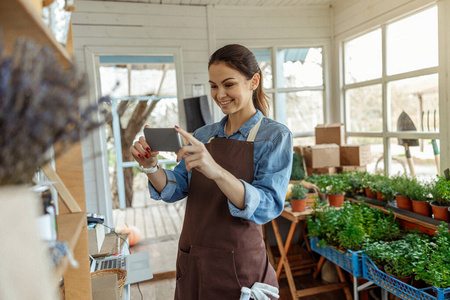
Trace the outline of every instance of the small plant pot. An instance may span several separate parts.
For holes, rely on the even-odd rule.
[[[450,219],[449,206],[440,206],[433,203],[435,202],[431,202],[431,206],[433,215],[435,219],[441,220],[447,222],[447,223],[450,222]]]
[[[292,211],[295,212],[302,212],[306,210],[306,206],[307,198],[303,198],[305,199],[290,199]]]
[[[376,193],[374,193],[371,189],[366,187],[365,189],[365,193],[366,197],[373,198],[375,199],[377,197]]]
[[[377,200],[386,201],[386,200],[383,194],[381,193],[383,192],[376,192],[376,198]]]
[[[341,207],[343,205],[344,199],[344,194],[339,195],[333,194],[328,194],[328,198],[330,206]]]
[[[425,201],[419,201],[412,199],[411,199],[413,210],[413,212],[426,216],[431,217],[431,209],[429,203]]]
[[[408,197],[401,196],[395,195],[396,199],[397,207],[403,209],[410,211],[412,211],[412,206],[411,199]]]

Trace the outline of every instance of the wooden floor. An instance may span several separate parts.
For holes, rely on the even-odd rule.
[[[167,204],[161,201],[155,201],[150,199],[148,193],[136,194],[133,207],[122,210],[118,209],[113,211],[114,223],[115,227],[125,224],[137,226],[141,231],[142,235],[140,243],[130,248],[132,253],[143,252],[149,252],[151,261],[152,270],[154,274],[154,279],[136,284],[131,285],[131,300],[170,300],[174,298],[175,284],[175,265],[178,246],[178,241],[182,226],[185,209],[185,200],[174,204]],[[304,288],[316,286],[323,284],[320,279],[313,280],[311,274],[296,277],[296,282],[297,288]],[[335,291],[312,296],[305,297],[301,300],[341,299],[345,299],[343,291]],[[292,299],[289,291],[289,287],[285,279],[280,279],[280,300],[288,300]],[[142,299],[139,290],[139,288],[142,294]]]

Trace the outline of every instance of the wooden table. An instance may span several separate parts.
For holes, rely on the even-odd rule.
[[[346,280],[339,266],[335,265],[339,278],[340,282],[321,286],[298,290],[296,288],[294,279],[291,267],[294,262],[288,260],[288,253],[291,247],[294,236],[299,225],[302,231],[301,235],[305,243],[308,252],[312,253],[309,240],[306,234],[307,230],[306,221],[307,217],[313,213],[313,209],[309,208],[303,212],[292,212],[291,207],[285,207],[281,215],[281,216],[291,222],[290,229],[285,244],[283,242],[276,219],[271,220],[280,254],[281,256],[276,269],[277,278],[279,281],[283,268],[285,273],[293,300],[297,300],[302,297],[340,289],[344,289],[347,300],[353,299],[349,285],[349,284]],[[309,272],[314,268],[314,279],[318,275],[325,259],[322,255],[316,264],[315,260],[300,261],[301,267]],[[271,261],[275,266],[274,259],[269,247],[267,247]],[[269,246],[267,240],[266,238],[266,245]]]

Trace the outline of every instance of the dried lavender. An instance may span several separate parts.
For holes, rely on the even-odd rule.
[[[78,73],[74,65],[64,70],[56,59],[55,53],[49,48],[37,46],[32,40],[18,39],[11,57],[6,57],[3,53],[4,46],[1,41],[0,33],[0,185],[30,183],[37,169],[49,159],[46,154],[56,142],[59,146],[56,155],[60,154],[70,145],[77,142],[102,123],[95,121],[100,113],[104,113],[98,104],[82,108],[78,104],[78,99],[86,94],[88,90],[87,76]]]

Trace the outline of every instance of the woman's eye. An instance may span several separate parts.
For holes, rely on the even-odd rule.
[[[233,84],[227,84],[224,86],[229,87],[231,87],[235,85]]]
[[[217,88],[217,86],[215,85],[211,85],[210,88],[213,89]]]

